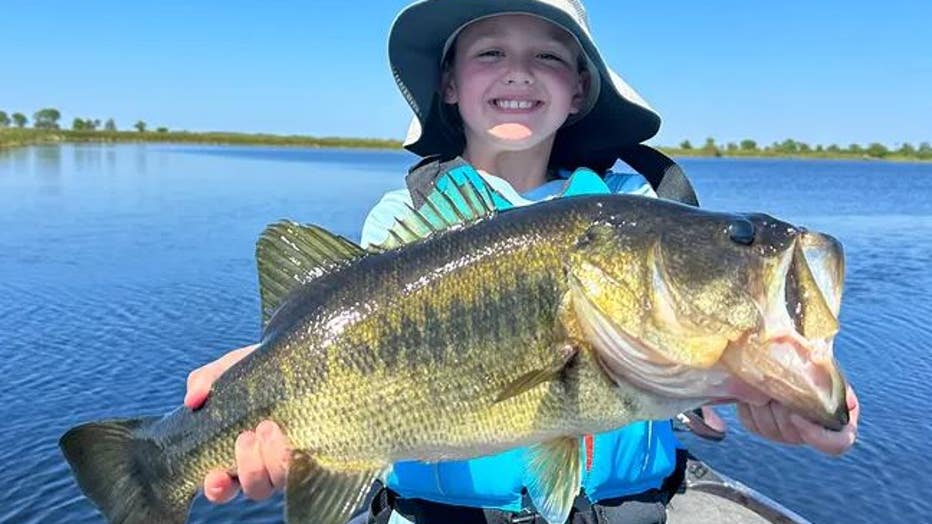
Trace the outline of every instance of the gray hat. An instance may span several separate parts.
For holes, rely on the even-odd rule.
[[[444,115],[444,103],[439,91],[443,54],[452,37],[468,24],[482,18],[502,14],[530,14],[544,19],[561,27],[576,38],[587,60],[591,81],[587,102],[582,111],[558,130],[550,162],[569,168],[585,165],[590,167],[612,165],[620,150],[651,138],[660,128],[660,117],[632,88],[606,65],[590,34],[585,9],[580,0],[420,0],[402,10],[393,23],[389,38],[389,60],[395,80],[415,114],[404,144],[406,149],[421,156],[435,155],[454,156],[461,153],[464,145],[461,130],[452,129]]]

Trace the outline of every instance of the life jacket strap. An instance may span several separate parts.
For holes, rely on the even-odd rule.
[[[653,147],[643,144],[637,144],[621,151],[618,157],[646,178],[660,198],[677,201],[685,204],[698,207],[699,203],[695,192],[683,169],[672,159]]]

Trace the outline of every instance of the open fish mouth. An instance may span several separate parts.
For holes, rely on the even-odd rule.
[[[674,399],[696,399],[696,404],[740,401],[758,405],[774,400],[801,416],[830,429],[839,430],[848,423],[845,380],[833,356],[833,340],[837,331],[843,273],[843,259],[838,242],[828,236],[801,231],[795,242],[765,271],[762,288],[748,294],[755,295],[760,318],[754,327],[737,332],[705,332],[691,312],[679,307],[677,284],[664,271],[660,255],[651,264],[654,274],[653,312],[664,335],[660,337],[635,334],[609,317],[584,291],[575,295],[574,302],[581,327],[596,350],[598,360],[609,377],[617,383],[622,381],[655,394]],[[666,347],[663,342],[673,340],[680,347]]]
[[[844,275],[844,260],[841,245],[831,236],[801,230],[793,246],[780,261],[772,284],[759,302],[762,321],[761,330],[731,344],[722,355],[721,363],[736,377],[800,415],[829,429],[839,430],[848,423],[849,417],[846,400],[846,382],[833,355],[834,337],[839,328],[838,319]]]

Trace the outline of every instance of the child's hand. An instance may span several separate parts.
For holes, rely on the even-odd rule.
[[[246,496],[253,500],[261,500],[269,497],[275,491],[284,488],[291,451],[287,439],[275,422],[267,420],[260,423],[254,431],[245,431],[238,436],[235,447],[237,477],[232,476],[222,469],[213,470],[205,477],[203,487],[206,498],[214,503],[224,503],[233,499],[241,487]],[[191,372],[187,380],[187,390],[184,401],[185,406],[195,410],[204,403],[215,380],[234,364],[256,349],[256,344],[231,351],[218,359]]]
[[[856,439],[860,407],[856,394],[849,384],[846,395],[849,412],[849,423],[840,431],[831,431],[791,413],[783,406],[774,402],[761,406],[753,406],[742,403],[738,403],[738,415],[742,423],[747,429],[768,439],[787,444],[806,444],[826,454],[839,455],[847,451],[854,443]]]

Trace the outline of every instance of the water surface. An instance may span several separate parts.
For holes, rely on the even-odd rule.
[[[252,342],[260,334],[253,245],[263,225],[283,217],[316,223],[355,240],[367,211],[386,190],[399,187],[412,157],[403,153],[270,148],[145,145],[29,147],[0,154],[0,332],[5,342],[0,349],[0,417],[6,424],[0,454],[0,522],[101,522],[100,517],[79,493],[57,448],[57,439],[69,427],[89,420],[165,412],[181,402],[187,372],[229,350]],[[858,445],[843,458],[826,457],[810,450],[770,444],[743,431],[730,408],[723,410],[732,430],[726,442],[712,445],[687,439],[693,450],[721,470],[757,488],[816,522],[929,521],[932,459],[924,449],[932,426],[924,412],[932,399],[932,336],[928,320],[932,313],[932,165],[861,162],[702,159],[683,161],[706,208],[762,211],[833,234],[846,245],[848,278],[836,352],[862,401],[864,412]],[[258,504],[240,500],[218,509],[199,499],[192,514],[194,522],[276,522],[281,520],[280,499]]]

